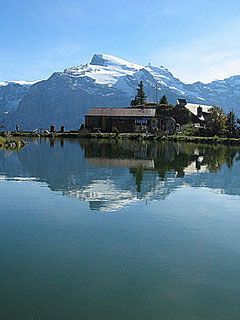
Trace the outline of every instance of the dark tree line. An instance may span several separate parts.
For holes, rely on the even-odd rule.
[[[210,111],[204,123],[205,126],[204,135],[209,136],[215,136],[236,138],[240,138],[240,119],[238,119],[234,111],[230,111],[226,115],[222,108],[214,106]],[[168,113],[167,116],[172,116],[176,121],[180,121],[179,125],[189,123],[190,126],[192,120],[188,110],[180,109],[170,105],[169,104],[167,96],[163,95],[160,100],[156,107],[158,111],[161,104],[167,105],[171,108],[168,111],[164,110],[164,113]],[[146,94],[145,94],[143,81],[140,81],[138,85],[137,92],[134,98],[131,102],[131,106],[143,106],[146,104],[147,98]],[[192,135],[199,135],[204,133],[193,127],[192,131]],[[181,123],[180,119],[186,122]],[[191,136],[191,129],[189,133]]]
[[[213,107],[210,114],[209,118],[206,122],[206,127],[208,134],[212,136],[215,135],[225,137],[235,138],[240,137],[240,121],[236,116],[235,112],[231,111],[226,114],[224,112],[222,108],[218,107]]]

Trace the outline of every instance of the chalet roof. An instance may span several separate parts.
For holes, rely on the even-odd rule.
[[[180,104],[187,104],[187,100],[185,99],[179,98],[181,99],[177,99],[177,103]]]
[[[188,103],[185,105],[185,109],[186,108],[195,115],[197,116],[198,114],[198,108],[200,107],[202,108],[202,112],[204,113],[208,113],[212,112],[209,110],[214,107],[209,105],[204,105],[196,104]]]
[[[160,107],[162,109],[167,109],[172,108],[172,106],[168,104],[159,104],[158,107]]]
[[[93,108],[88,111],[87,116],[96,116],[115,117],[155,117],[156,111],[156,109],[152,109],[148,108],[144,109],[145,108]]]
[[[138,109],[147,108],[156,108],[157,104],[158,103],[152,102],[147,102],[147,103],[135,105],[130,107],[133,108]]]

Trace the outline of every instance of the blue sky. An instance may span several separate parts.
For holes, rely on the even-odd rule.
[[[240,26],[240,0],[187,0],[160,0],[156,1],[126,0],[117,1],[111,0],[12,0],[0,0],[0,81],[9,80],[34,80],[46,78],[56,71],[60,71],[67,67],[84,63],[89,61],[94,53],[106,53],[118,56],[137,63],[145,65],[150,62],[155,65],[164,65],[175,75],[186,82],[192,82],[200,80],[206,82],[216,79],[222,79],[234,74],[240,74],[240,38],[239,34]]]

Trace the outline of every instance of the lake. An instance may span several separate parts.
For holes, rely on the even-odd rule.
[[[145,319],[184,320],[235,320],[240,319],[240,148],[173,143],[126,141],[64,140],[32,139],[20,152],[0,151],[0,289],[0,302],[1,320],[103,320],[141,320]]]

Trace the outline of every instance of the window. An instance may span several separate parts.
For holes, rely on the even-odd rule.
[[[148,121],[148,119],[135,119],[135,124],[143,125],[147,125]]]

